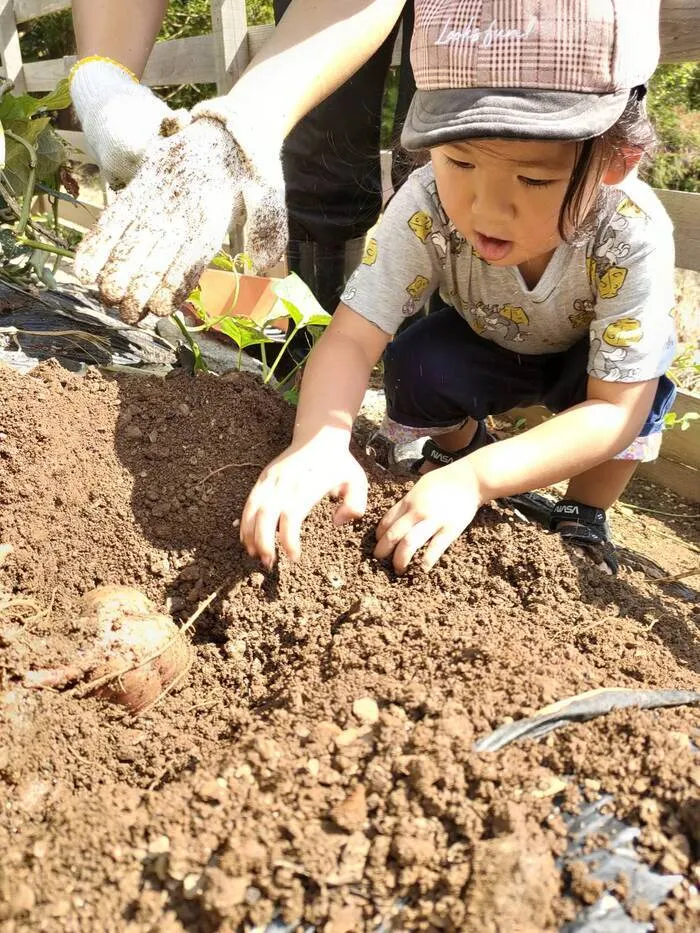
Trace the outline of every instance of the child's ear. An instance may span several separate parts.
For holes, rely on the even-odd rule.
[[[636,168],[642,158],[643,150],[635,147],[625,147],[615,152],[610,161],[603,177],[603,183],[607,185],[613,186],[619,183]]]

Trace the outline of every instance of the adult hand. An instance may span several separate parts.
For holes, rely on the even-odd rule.
[[[171,134],[189,123],[191,118],[186,110],[173,111],[148,88],[141,84],[129,70],[115,62],[96,57],[80,61],[71,75],[71,96],[87,141],[97,157],[102,172],[111,186],[121,187],[132,179],[149,147],[164,134]]]
[[[264,182],[222,121],[207,116],[196,119],[181,132],[152,144],[132,181],[103,214],[96,226],[86,235],[78,251],[75,266],[77,275],[86,283],[97,281],[104,302],[118,307],[121,318],[132,324],[150,311],[162,317],[176,311],[196,285],[203,269],[220,248],[231,224],[247,215],[251,258],[256,268],[266,269],[281,255],[286,239],[286,219],[281,168],[278,182]]]
[[[246,502],[240,523],[240,539],[250,556],[258,557],[268,570],[273,566],[275,558],[275,535],[278,530],[280,549],[293,560],[297,560],[301,552],[301,528],[303,521],[312,509],[324,496],[329,495],[342,501],[334,513],[334,523],[339,525],[364,515],[367,498],[367,477],[357,461],[345,447],[330,447],[312,442],[300,448],[290,447],[264,469]]]
[[[422,570],[429,571],[447,549],[471,522],[482,501],[475,475],[467,467],[467,459],[454,464],[437,469],[423,475],[407,494],[388,511],[377,526],[375,556],[381,560],[393,554],[393,565],[398,574],[404,573],[419,549],[427,545],[419,563]]]

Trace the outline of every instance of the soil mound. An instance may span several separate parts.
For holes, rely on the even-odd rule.
[[[497,507],[486,508],[430,575],[397,576],[371,556],[375,524],[404,488],[374,471],[367,517],[350,528],[334,528],[329,503],[321,503],[305,525],[303,560],[265,575],[241,550],[236,526],[243,504],[260,468],[287,444],[294,411],[250,377],[149,380],[73,376],[48,363],[26,377],[0,371],[0,544],[12,545],[0,569],[0,931],[229,932],[267,923],[277,910],[290,925],[303,920],[328,933],[374,930],[554,931],[601,891],[578,864],[559,871],[554,860],[566,850],[565,813],[604,792],[613,793],[617,815],[642,827],[641,849],[648,864],[686,879],[652,916],[657,931],[681,933],[699,928],[700,764],[694,752],[699,715],[691,709],[619,712],[493,753],[474,753],[473,742],[503,724],[573,694],[606,686],[700,690],[697,604],[676,600],[630,569],[612,580],[545,533]],[[184,685],[139,718],[97,699],[21,686],[26,671],[71,663],[87,641],[77,609],[85,592],[102,584],[134,585],[183,623],[214,590],[220,593],[194,627],[194,661]],[[611,890],[624,903],[628,888],[620,878]]]

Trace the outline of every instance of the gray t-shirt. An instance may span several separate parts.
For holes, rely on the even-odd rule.
[[[538,283],[530,290],[517,267],[495,267],[484,261],[448,219],[440,201],[430,163],[414,172],[389,205],[374,237],[368,241],[363,261],[350,278],[340,300],[392,336],[404,319],[420,311],[434,291],[455,308],[478,335],[518,354],[541,354],[567,350],[587,334],[591,335],[588,373],[601,380],[627,382],[648,381],[663,374],[675,355],[675,331],[672,313],[674,302],[674,252],[672,223],[650,187],[633,177],[616,188],[607,211],[588,240],[576,246],[560,244]]]

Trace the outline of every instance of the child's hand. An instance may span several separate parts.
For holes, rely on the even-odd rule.
[[[271,569],[275,559],[275,534],[279,530],[279,547],[293,560],[299,559],[301,550],[300,534],[302,523],[313,507],[327,494],[342,500],[334,515],[334,523],[339,525],[364,515],[367,497],[367,478],[359,464],[344,445],[309,444],[298,448],[290,447],[264,469],[248,498],[241,518],[240,539],[249,555],[259,558],[267,569]]]
[[[393,553],[393,564],[397,573],[404,573],[418,550],[428,544],[420,561],[421,570],[429,571],[445,551],[471,522],[482,502],[476,477],[468,468],[465,460],[458,463],[426,473],[405,496],[389,510],[376,528],[377,544],[373,555],[382,560]]]

